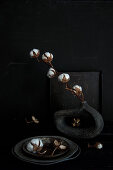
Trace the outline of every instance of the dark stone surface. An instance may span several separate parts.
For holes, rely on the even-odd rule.
[[[85,101],[84,101],[79,109],[62,110],[55,112],[54,116],[55,122],[55,124],[58,130],[64,134],[71,137],[78,139],[91,139],[99,135],[102,131],[104,126],[104,122],[102,117],[100,113],[92,107],[88,105],[89,104]],[[74,127],[70,124],[70,125],[66,122],[66,118],[70,118],[68,117],[75,118],[79,118],[80,120],[80,126],[76,127]],[[71,119],[70,122],[71,122],[73,122]]]

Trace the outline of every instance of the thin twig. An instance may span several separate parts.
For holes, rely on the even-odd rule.
[[[38,154],[42,155],[46,153],[48,151],[46,150],[42,152],[38,152]]]
[[[53,156],[55,152],[58,148],[57,146],[53,151],[51,155]]]
[[[54,68],[51,62],[48,62],[48,65],[50,65],[50,67]]]

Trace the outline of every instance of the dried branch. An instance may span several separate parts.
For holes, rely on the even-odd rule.
[[[69,75],[64,73],[62,74],[59,73],[54,67],[52,63],[53,57],[53,55],[51,53],[47,52],[42,55],[42,60],[39,61],[38,56],[39,58],[40,52],[38,49],[33,49],[30,53],[30,56],[31,54],[32,58],[36,58],[38,62],[41,62],[42,61],[46,64],[50,66],[53,70],[50,71],[53,71],[54,69],[54,75],[50,75],[47,77],[51,78],[56,77],[54,76],[59,75],[58,78],[62,83],[66,83],[66,85],[65,89],[69,91],[74,95],[78,97],[78,98],[82,103],[84,100],[84,96],[80,86],[76,85],[79,86],[74,89],[69,87],[67,83],[70,79],[70,76]],[[68,78],[66,77],[67,75],[68,77]]]

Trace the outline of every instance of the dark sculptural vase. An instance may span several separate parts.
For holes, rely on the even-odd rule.
[[[104,125],[104,122],[102,117],[100,113],[92,107],[88,105],[89,104],[85,101],[84,100],[80,109],[62,110],[55,112],[54,119],[55,117],[55,123],[58,130],[68,136],[80,139],[88,139],[93,138],[100,134],[103,129]],[[67,120],[70,120],[75,117],[80,119],[80,126],[76,127],[74,127],[70,124],[69,124]]]

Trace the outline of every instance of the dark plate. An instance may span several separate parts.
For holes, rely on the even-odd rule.
[[[75,152],[72,156],[65,159],[61,158],[63,159],[58,159],[51,162],[51,161],[43,162],[42,163],[39,159],[37,163],[31,162],[30,163],[41,165],[48,165],[57,164],[58,163],[67,161],[76,159],[80,154],[81,152],[81,150],[79,146],[77,152]]]
[[[79,148],[77,144],[66,138],[58,136],[35,136],[37,137],[33,137],[25,139],[16,144],[15,146],[12,150],[13,155],[17,157],[17,158],[26,162],[27,162],[35,164],[42,164],[40,165],[44,164],[42,165],[47,164],[52,164],[64,161],[69,159],[70,157],[70,160],[72,156],[78,152],[78,148]],[[43,137],[49,138],[53,137],[54,138],[63,140],[69,144],[69,150],[64,154],[60,156],[52,158],[53,159],[47,159],[49,158],[45,159],[41,158],[39,159],[36,157],[32,156],[29,154],[28,154],[24,151],[23,150],[23,144],[29,140],[31,140],[33,138],[40,138]]]
[[[36,153],[31,152],[27,150],[27,145],[31,140],[31,139],[25,142],[23,145],[23,151],[32,156],[34,156],[38,158],[45,159],[49,158],[52,159],[56,157],[60,156],[64,154],[68,151],[69,151],[69,145],[65,140],[61,140],[61,138],[47,137],[40,137],[40,138],[42,141],[44,145],[42,150],[40,151],[43,152],[46,150],[48,151],[44,154],[39,154],[38,152]],[[54,144],[53,144],[55,139],[56,140],[59,142],[63,142],[61,143],[66,146],[66,149],[65,150],[57,149],[52,157],[52,153],[55,148]],[[35,139],[34,136],[32,139]]]

